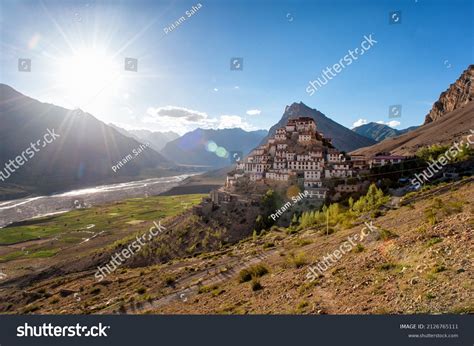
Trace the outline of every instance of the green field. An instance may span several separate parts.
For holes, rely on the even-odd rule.
[[[142,222],[158,220],[177,215],[193,205],[198,204],[205,195],[200,194],[192,195],[168,196],[160,196],[130,199],[110,204],[84,209],[74,210],[57,216],[41,218],[30,221],[27,225],[8,227],[0,230],[0,244],[5,245],[38,239],[52,238],[60,234],[62,242],[72,244],[82,241],[82,233],[87,231],[89,226],[94,225],[92,231],[98,230],[108,232],[126,229],[136,229]],[[16,257],[12,253],[7,256]]]
[[[54,256],[60,250],[58,249],[52,249],[50,250],[41,250],[30,253],[26,253],[22,251],[18,251],[12,252],[7,255],[3,256],[0,256],[0,263],[11,261],[20,258],[45,258]]]

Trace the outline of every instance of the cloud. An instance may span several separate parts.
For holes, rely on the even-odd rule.
[[[401,123],[399,121],[393,120],[388,122],[381,121],[377,121],[378,124],[383,124],[393,128],[394,127],[396,127],[400,125]]]
[[[250,109],[252,110],[247,110],[246,113],[248,115],[259,115],[261,114],[261,110],[257,109]]]
[[[181,107],[170,106],[155,108],[149,107],[146,112],[146,116],[142,119],[143,123],[155,125],[156,129],[160,131],[173,131],[182,134],[199,128],[208,129],[213,128],[217,129],[232,128],[241,128],[247,131],[257,130],[256,128],[243,120],[240,116],[234,115],[221,115],[218,117],[211,117],[206,113]]]
[[[355,122],[353,123],[352,128],[354,128],[368,123],[369,122],[365,119],[359,118],[361,119],[359,119]]]
[[[206,113],[181,107],[173,106],[168,106],[156,108],[149,107],[146,112],[146,116],[144,117],[143,122],[149,124],[154,124],[162,131],[173,131],[182,134],[199,127],[204,128],[209,128],[218,124],[218,120],[209,117]]]
[[[230,128],[241,128],[247,131],[257,130],[256,129],[256,128],[243,120],[240,116],[234,115],[221,115],[219,119],[219,123],[218,127],[219,129]]]
[[[180,118],[184,119],[188,121],[199,121],[207,119],[208,115],[205,113],[181,107],[169,106],[165,107],[154,108],[150,107],[147,110],[147,114],[154,116],[169,117],[176,118]]]

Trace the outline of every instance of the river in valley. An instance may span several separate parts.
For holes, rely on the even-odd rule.
[[[4,227],[12,223],[55,214],[62,213],[75,209],[86,208],[104,203],[122,200],[128,198],[147,197],[160,194],[174,187],[179,185],[187,178],[195,174],[177,175],[176,176],[157,178],[92,187],[74,190],[67,192],[53,195],[24,198],[0,202],[0,228]]]

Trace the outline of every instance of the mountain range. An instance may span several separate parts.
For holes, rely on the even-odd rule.
[[[227,129],[196,129],[178,138],[176,133],[162,133],[145,130],[127,131],[116,126],[107,125],[88,113],[78,110],[70,110],[30,98],[4,84],[0,84],[0,170],[4,170],[9,160],[14,160],[30,146],[33,141],[40,140],[49,130],[53,130],[60,136],[57,140],[39,150],[24,167],[20,167],[5,180],[0,181],[0,199],[34,193],[50,193],[73,188],[172,174],[185,166],[198,166],[205,170],[222,168],[231,165],[230,154],[235,151],[245,155],[275,133],[276,129],[285,125],[290,118],[305,116],[315,119],[319,131],[332,140],[333,145],[340,150],[368,156],[383,152],[404,155],[413,155],[419,148],[430,145],[452,143],[474,130],[474,90],[472,80],[474,73],[474,65],[470,65],[452,85],[435,102],[423,125],[414,129],[397,130],[381,124],[370,123],[351,130],[330,119],[318,110],[309,107],[301,102],[287,106],[280,120],[269,131],[261,130],[248,132],[239,128]],[[149,146],[115,172],[112,167],[143,145],[148,142]]]
[[[133,138],[142,143],[150,145],[150,147],[157,151],[161,151],[167,143],[171,141],[180,137],[177,133],[171,131],[165,132],[156,132],[144,129],[134,130],[127,130],[120,127],[112,123],[108,125],[112,127],[119,132],[128,137]]]
[[[248,154],[253,148],[257,146],[260,142],[268,133],[266,130],[260,130],[247,132],[240,128],[224,129],[203,129],[199,128],[185,134],[181,137],[166,144],[161,153],[166,158],[173,161],[178,164],[185,165],[201,166],[205,169],[210,168],[219,168],[227,166],[231,164],[230,153],[234,151],[240,152],[244,155]],[[224,148],[226,150],[217,150],[218,147]]]
[[[402,130],[398,130],[391,127],[387,125],[374,122],[371,122],[354,128],[351,130],[363,136],[376,141],[377,142],[383,141],[384,139],[401,135],[417,128],[419,126],[413,126]]]
[[[54,130],[59,136],[55,141],[41,148],[28,162],[11,174],[4,182],[0,182],[0,199],[12,189],[18,192],[50,193],[62,190],[102,183],[131,180],[140,176],[147,170],[167,170],[174,167],[173,163],[151,148],[147,148],[135,156],[133,151],[138,149],[142,145],[136,140],[125,136],[88,113],[77,110],[73,111],[50,104],[40,102],[24,95],[4,84],[0,84],[0,156],[1,170],[5,169],[5,164],[25,151],[35,140],[41,140],[48,130]],[[111,168],[128,155],[134,156],[116,172]]]

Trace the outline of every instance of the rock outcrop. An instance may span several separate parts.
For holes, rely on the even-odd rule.
[[[447,90],[441,94],[438,100],[434,104],[428,115],[426,115],[424,125],[438,120],[446,114],[453,111],[466,104],[474,99],[474,85],[472,82],[474,74],[474,65],[470,65],[462,74],[455,83],[451,84]]]

